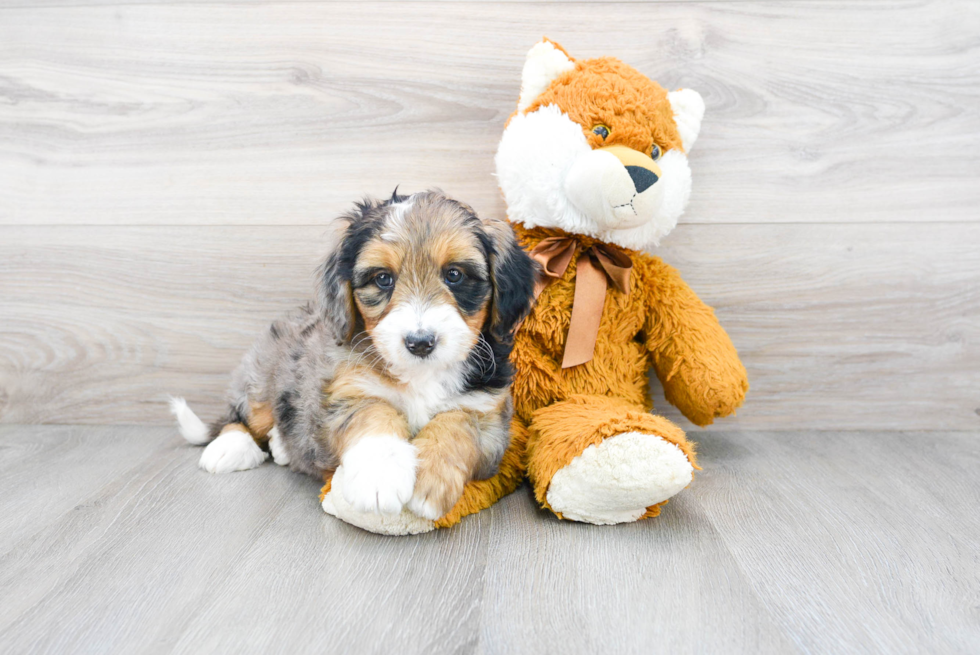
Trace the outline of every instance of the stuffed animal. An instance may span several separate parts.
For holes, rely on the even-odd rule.
[[[506,125],[496,156],[496,172],[518,240],[542,266],[537,304],[516,334],[512,359],[514,366],[512,442],[495,477],[469,484],[452,512],[433,523],[404,513],[398,517],[354,516],[327,496],[326,510],[376,532],[407,533],[449,526],[514,490],[526,474],[538,502],[561,518],[598,524],[614,524],[657,516],[667,500],[689,485],[697,467],[694,446],[679,427],[652,412],[647,373],[652,367],[664,388],[666,399],[700,427],[735,411],[748,391],[746,372],[732,343],[708,306],[701,302],[673,268],[645,252],[674,228],[690,196],[691,174],[686,155],[697,139],[705,106],[699,94],[689,88],[670,92],[621,61],[607,57],[576,61],[560,45],[545,39],[528,51],[517,110]]]

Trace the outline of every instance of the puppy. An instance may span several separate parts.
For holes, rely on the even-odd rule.
[[[342,239],[317,272],[318,299],[272,325],[246,355],[233,375],[228,415],[207,428],[179,398],[171,402],[182,435],[195,445],[210,442],[200,458],[200,468],[217,473],[253,468],[265,461],[269,449],[275,462],[318,477],[342,464],[346,473],[343,496],[356,510],[395,514],[407,505],[415,514],[435,521],[454,506],[468,481],[493,476],[509,443],[511,367],[509,361],[513,331],[531,307],[535,268],[517,242],[509,225],[501,220],[480,220],[470,208],[436,190],[403,197],[395,192],[388,201],[364,200],[342,218]]]

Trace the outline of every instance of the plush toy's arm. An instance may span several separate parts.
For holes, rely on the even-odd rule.
[[[710,425],[715,418],[729,415],[741,404],[748,389],[747,374],[730,339],[716,318],[712,309],[701,301],[681,278],[677,271],[655,257],[644,260],[642,287],[647,300],[644,333],[656,373],[664,388],[666,399],[698,426]]]

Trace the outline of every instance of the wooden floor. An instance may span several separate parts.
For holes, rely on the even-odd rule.
[[[980,439],[976,433],[701,433],[703,474],[656,519],[612,528],[562,522],[534,508],[526,488],[452,529],[418,537],[389,538],[368,534],[325,515],[317,505],[317,482],[270,465],[248,472],[214,477],[195,468],[199,450],[183,443],[170,429],[138,427],[0,426],[0,651],[7,653],[397,652],[402,653],[694,653],[979,652]]]

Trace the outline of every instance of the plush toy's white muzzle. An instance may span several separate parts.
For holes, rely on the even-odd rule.
[[[600,230],[618,230],[636,227],[652,220],[664,201],[664,185],[658,184],[660,172],[651,159],[648,165],[628,165],[608,149],[589,150],[575,159],[564,181],[564,190],[571,204],[583,214],[591,217]],[[637,151],[629,151],[641,156]]]

